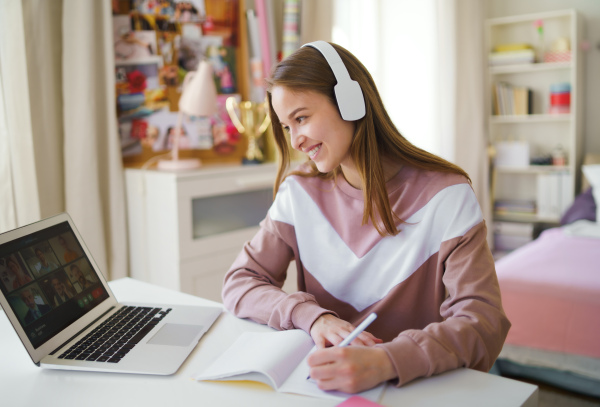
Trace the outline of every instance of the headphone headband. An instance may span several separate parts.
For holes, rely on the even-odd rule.
[[[324,41],[317,41],[305,44],[302,47],[308,46],[318,50],[322,54],[329,65],[336,79],[337,83],[334,87],[334,91],[336,99],[342,118],[347,121],[353,121],[358,120],[364,117],[366,111],[363,93],[358,82],[352,80],[347,69],[340,56],[332,45]]]

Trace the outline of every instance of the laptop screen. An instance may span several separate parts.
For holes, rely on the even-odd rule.
[[[31,342],[36,349],[109,297],[71,228],[68,222],[64,222],[4,244],[0,245],[0,288]]]

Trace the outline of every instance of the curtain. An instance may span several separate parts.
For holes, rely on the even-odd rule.
[[[484,29],[485,4],[479,0],[425,0],[417,2],[410,0],[334,0],[333,41],[349,49],[363,62],[373,77],[390,116],[403,135],[413,143],[462,167],[470,176],[486,221],[491,216],[488,180],[487,140],[485,126],[483,33]]]
[[[484,32],[485,4],[479,0],[436,0],[438,35],[438,59],[439,114],[441,150],[447,152],[446,158],[460,166],[470,175],[473,187],[478,199],[488,226],[488,241],[492,242],[491,237],[491,206],[489,188],[489,166],[486,124],[485,81]]]
[[[70,214],[100,269],[110,279],[127,276],[126,212],[123,173],[114,107],[114,63],[113,58],[111,4],[109,0],[4,0],[0,17],[0,200],[0,232],[65,211]]]

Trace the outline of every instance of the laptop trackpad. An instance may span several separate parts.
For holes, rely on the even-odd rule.
[[[182,324],[166,323],[148,342],[149,344],[179,346],[185,347],[189,346],[203,329],[203,325],[194,325]]]

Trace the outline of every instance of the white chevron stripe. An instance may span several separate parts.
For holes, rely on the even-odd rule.
[[[439,250],[442,242],[461,236],[483,219],[479,205],[471,188],[468,184],[453,185],[440,191],[422,208],[407,220],[408,224],[402,225],[402,230],[397,236],[384,238],[362,258],[358,258],[350,249],[323,215],[316,204],[294,178],[288,177],[280,187],[277,197],[269,211],[271,219],[289,224],[295,227],[299,252],[304,266],[320,283],[333,296],[350,304],[360,311],[381,299],[394,287],[409,277],[431,256]],[[362,212],[358,217],[362,219]]]

